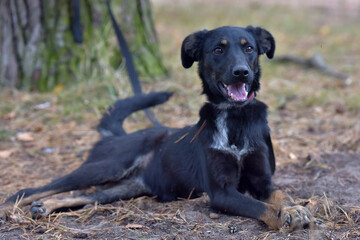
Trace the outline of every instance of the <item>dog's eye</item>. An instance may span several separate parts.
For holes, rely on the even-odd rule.
[[[218,55],[223,53],[223,49],[218,47],[214,49],[213,52],[214,54]]]
[[[245,48],[245,52],[249,53],[253,52],[253,47],[252,46],[248,46]]]

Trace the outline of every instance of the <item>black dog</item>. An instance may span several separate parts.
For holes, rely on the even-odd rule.
[[[105,137],[96,144],[85,163],[73,172],[42,187],[22,190],[11,197],[1,206],[4,214],[17,199],[23,197],[20,206],[32,203],[32,212],[37,216],[45,216],[57,208],[78,206],[96,202],[108,203],[121,199],[128,199],[143,195],[157,196],[160,201],[172,201],[178,198],[196,197],[206,192],[210,198],[212,209],[231,214],[258,219],[264,222],[270,227],[278,229],[285,226],[290,230],[303,228],[317,223],[307,208],[295,204],[291,198],[281,191],[273,189],[271,178],[275,170],[275,160],[267,120],[266,105],[255,98],[260,86],[260,75],[259,56],[265,53],[269,59],[273,57],[275,49],[275,42],[271,34],[263,28],[222,27],[210,31],[204,30],[189,35],[183,42],[181,52],[182,63],[185,68],[191,67],[196,60],[199,65],[199,73],[203,86],[203,92],[208,98],[208,102],[200,110],[200,119],[196,125],[180,129],[156,127],[140,131],[127,135],[122,127],[123,120],[134,111],[165,102],[170,97],[169,93],[164,92],[141,95],[118,101],[102,119],[99,130]],[[62,199],[48,199],[41,203],[33,201],[61,192],[87,188],[91,186],[101,186],[101,190],[92,194]],[[246,192],[255,198],[245,195]]]

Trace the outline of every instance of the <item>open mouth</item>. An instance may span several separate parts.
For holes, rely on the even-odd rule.
[[[237,83],[229,85],[226,84],[222,82],[220,82],[220,88],[223,94],[226,95],[234,101],[239,102],[243,102],[251,99],[254,95],[254,93],[253,92],[249,94],[249,86],[244,83]]]

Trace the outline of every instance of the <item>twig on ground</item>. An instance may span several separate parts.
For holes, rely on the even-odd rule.
[[[330,76],[339,79],[343,80],[346,85],[350,85],[351,83],[351,79],[348,75],[336,71],[326,63],[321,55],[322,54],[317,53],[312,56],[308,58],[305,58],[297,56],[291,54],[287,55],[282,55],[275,58],[275,61],[283,63],[292,63],[300,65],[304,67],[305,68],[313,68]]]

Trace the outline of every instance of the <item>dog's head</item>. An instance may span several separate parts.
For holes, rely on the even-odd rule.
[[[182,44],[181,53],[182,63],[185,68],[190,68],[196,60],[199,64],[199,74],[203,83],[203,90],[210,101],[216,104],[225,103],[229,103],[232,105],[242,105],[252,99],[261,86],[259,82],[261,71],[260,73],[259,56],[265,53],[269,59],[274,56],[275,46],[275,41],[271,34],[266,30],[262,28],[249,26],[245,28],[225,26],[209,31],[205,30],[196,32],[186,37]]]

